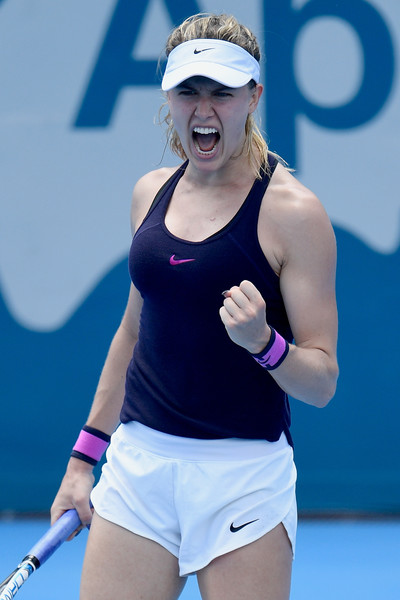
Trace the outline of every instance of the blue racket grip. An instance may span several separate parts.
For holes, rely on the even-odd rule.
[[[77,512],[75,509],[70,509],[63,514],[47,531],[31,549],[27,556],[35,559],[36,567],[37,568],[45,562],[70,535],[80,526],[81,522]]]

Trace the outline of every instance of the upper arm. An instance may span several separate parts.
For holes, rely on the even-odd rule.
[[[140,321],[140,316],[142,308],[143,302],[142,296],[135,286],[131,283],[127,305],[120,325],[132,339],[133,344],[135,344],[138,338]]]
[[[323,351],[333,359],[336,359],[337,329],[337,312],[335,290],[336,260],[336,242],[332,226],[326,213],[319,201],[311,192],[303,191],[291,200],[291,213],[287,220],[287,226],[283,249],[283,258],[280,279],[281,291],[294,337],[297,346],[307,348],[317,348]]]

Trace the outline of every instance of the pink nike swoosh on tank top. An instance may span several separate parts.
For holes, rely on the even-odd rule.
[[[182,259],[175,259],[176,254],[174,254],[170,257],[169,261],[172,266],[178,265],[184,263],[195,261],[195,259],[194,258]]]

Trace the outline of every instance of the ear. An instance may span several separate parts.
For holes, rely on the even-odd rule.
[[[256,109],[258,105],[261,96],[264,88],[262,84],[255,84],[257,85],[253,88],[251,97],[249,105],[249,114],[253,113]]]

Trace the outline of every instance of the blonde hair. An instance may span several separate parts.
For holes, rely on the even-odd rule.
[[[184,42],[195,39],[218,39],[237,44],[248,52],[259,62],[261,57],[260,49],[256,37],[248,28],[238,22],[233,16],[225,14],[220,15],[200,13],[186,19],[183,23],[174,29],[167,39],[165,51],[167,57],[174,48]],[[252,114],[248,114],[245,126],[245,142],[242,152],[247,156],[253,173],[256,178],[261,178],[261,173],[269,171],[268,158],[268,146]],[[167,141],[172,151],[185,161],[187,157],[174,127],[169,110],[167,115],[160,120],[167,124]],[[254,88],[256,84],[252,79],[248,85]]]

